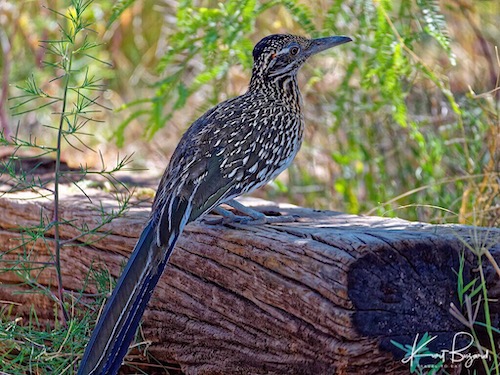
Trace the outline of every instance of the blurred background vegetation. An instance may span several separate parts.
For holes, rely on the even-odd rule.
[[[500,225],[500,157],[499,82],[500,62],[497,45],[500,40],[500,2],[496,0],[342,0],[225,1],[121,0],[91,2],[85,15],[92,23],[87,33],[100,43],[91,49],[92,63],[73,67],[101,80],[106,89],[97,99],[103,110],[91,115],[101,122],[88,123],[80,139],[91,148],[63,148],[63,159],[75,168],[82,164],[99,167],[102,152],[106,164],[116,159],[116,154],[134,154],[133,167],[147,170],[159,178],[180,136],[195,119],[214,104],[245,92],[251,70],[251,49],[259,39],[271,33],[292,33],[310,36],[349,35],[355,41],[315,57],[298,73],[305,104],[306,140],[293,166],[273,183],[255,194],[260,197],[322,209],[392,216],[432,222],[452,222],[496,226]],[[68,13],[69,0],[0,1],[1,90],[0,95],[0,123],[6,139],[17,137],[54,145],[56,135],[46,130],[46,126],[54,126],[52,114],[61,110],[42,95],[28,104],[37,111],[27,112],[18,108],[20,92],[16,85],[25,86],[30,77],[45,83],[42,87],[44,94],[59,90],[62,80],[51,80],[53,71],[44,69],[45,61],[51,60],[40,41],[59,39],[61,18],[47,8]]]

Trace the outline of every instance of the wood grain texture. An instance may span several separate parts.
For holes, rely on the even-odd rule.
[[[454,333],[465,329],[449,313],[450,302],[458,305],[456,274],[464,241],[476,247],[481,244],[487,247],[496,261],[500,264],[500,230],[457,226],[437,226],[394,219],[348,215],[329,211],[317,211],[283,205],[279,208],[267,205],[259,209],[297,215],[301,218],[295,223],[258,226],[211,226],[198,222],[188,225],[152,298],[142,326],[145,339],[151,341],[150,351],[157,359],[179,363],[186,374],[277,374],[408,373],[408,367],[400,362],[401,353],[390,343],[390,339],[411,344],[416,334],[427,332],[438,335],[434,348],[449,346]],[[78,228],[63,226],[63,237],[70,240],[62,252],[64,289],[80,290],[91,267],[104,267],[117,278],[149,214],[149,203],[141,203],[91,236],[79,237]],[[23,247],[18,227],[37,226],[42,216],[49,223],[52,213],[50,199],[28,199],[31,193],[21,192],[0,197],[0,244],[2,269],[28,248],[34,260],[48,263],[51,259],[52,244],[49,236]],[[109,211],[116,208],[113,198],[101,192],[91,190],[92,203],[75,191],[65,191],[63,198],[63,217],[77,227],[84,224],[92,227],[99,222],[99,206]],[[53,301],[39,295],[13,293],[24,289],[15,272],[1,272],[0,277],[0,301],[13,303],[16,315],[27,315],[31,304],[36,304],[39,320],[53,321]],[[490,306],[494,323],[500,326],[500,277],[489,263],[484,264],[492,301]],[[57,286],[54,271],[46,270],[33,276],[42,285]],[[477,276],[471,251],[466,253],[465,279],[470,280]],[[247,204],[262,205],[262,201],[247,200]],[[96,293],[95,288],[90,284],[85,292]],[[91,245],[81,245],[91,239]]]

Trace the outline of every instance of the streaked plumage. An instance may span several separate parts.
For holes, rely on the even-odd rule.
[[[289,35],[271,35],[260,41],[253,50],[254,64],[249,90],[245,94],[221,103],[207,112],[191,125],[180,141],[160,182],[154,201],[150,218],[118,283],[93,333],[82,360],[78,374],[83,375],[93,374],[112,375],[117,373],[151,295],[179,237],[187,223],[201,217],[223,203],[231,203],[232,199],[266,184],[289,166],[301,146],[304,123],[301,107],[302,101],[296,78],[297,72],[309,56],[328,48],[351,41],[346,37],[335,37],[312,39]]]

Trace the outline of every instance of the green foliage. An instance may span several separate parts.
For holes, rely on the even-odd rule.
[[[460,258],[459,270],[455,272],[457,276],[457,292],[460,304],[462,306],[464,305],[465,301],[464,297],[467,296],[473,300],[478,294],[484,286],[484,284],[477,286],[478,278],[475,278],[466,284],[465,285],[464,280],[465,254],[463,252]]]
[[[473,228],[473,243],[469,244],[459,236],[456,237],[463,243],[465,249],[476,257],[477,269],[479,272],[479,278],[474,279],[465,286],[463,280],[463,271],[465,260],[465,254],[462,254],[459,270],[456,273],[458,277],[458,292],[461,309],[452,305],[449,312],[469,330],[474,339],[474,342],[480,354],[487,350],[489,355],[485,358],[481,358],[485,373],[500,375],[500,356],[494,334],[499,334],[500,330],[494,324],[490,310],[490,304],[494,302],[488,296],[487,282],[484,271],[485,267],[485,261],[495,268],[500,277],[500,269],[490,250],[496,243],[489,238],[488,234],[484,235],[479,235]],[[478,327],[482,330],[486,330],[486,338],[480,339]],[[465,310],[465,316],[461,313]]]
[[[12,313],[12,305],[5,305],[0,311],[0,356],[1,370],[2,374],[23,375],[28,373],[39,374],[74,374],[76,362],[84,349],[89,329],[95,318],[81,308],[80,296],[75,296],[69,308],[71,312],[71,319],[65,324],[59,324],[56,318],[53,328],[41,322],[37,314],[36,306],[32,306],[26,319],[17,316]],[[104,294],[95,300],[94,308],[98,310],[103,301]],[[56,309],[53,313],[57,316],[60,312]],[[94,277],[88,281],[95,282]]]
[[[456,64],[455,57],[451,49],[451,40],[448,32],[446,20],[442,14],[438,1],[434,0],[417,0],[417,4],[422,15],[423,15],[424,25],[424,31],[429,35],[434,38],[445,51],[450,59],[450,64],[455,65]]]
[[[318,35],[318,30],[314,23],[314,17],[310,7],[297,0],[278,0],[274,1],[261,1],[262,10],[280,5],[287,9],[289,13],[293,18],[300,26],[303,30],[313,36]]]
[[[179,3],[176,15],[176,27],[178,31],[171,35],[169,39],[169,48],[158,64],[158,71],[166,76],[155,84],[156,94],[148,101],[141,100],[129,103],[129,107],[147,103],[149,107],[148,111],[136,110],[131,116],[135,118],[144,114],[148,115],[146,130],[149,136],[153,135],[169,121],[177,110],[185,106],[188,98],[208,85],[212,84],[212,93],[207,95],[207,106],[215,104],[218,100],[221,89],[220,83],[226,78],[229,68],[236,63],[240,63],[247,68],[251,67],[252,60],[248,53],[252,46],[248,36],[252,31],[255,17],[258,10],[256,0],[236,1],[226,1],[213,8],[195,6],[193,0],[184,0]],[[203,68],[193,75],[190,63],[201,56]],[[123,140],[123,132],[130,121],[126,120],[117,130],[116,135],[117,139]],[[187,76],[191,77],[188,82]]]
[[[66,245],[88,244],[106,235],[103,227],[124,213],[128,209],[129,193],[114,177],[115,172],[126,169],[129,157],[118,159],[115,167],[107,170],[101,155],[102,170],[89,169],[82,162],[79,169],[70,170],[63,165],[62,158],[63,146],[81,154],[92,150],[88,144],[89,134],[83,130],[93,124],[98,124],[101,110],[106,107],[99,103],[104,90],[101,80],[92,73],[98,64],[100,69],[108,64],[92,53],[102,46],[95,41],[95,33],[90,29],[91,23],[84,15],[92,4],[92,0],[72,0],[69,7],[63,10],[48,9],[58,20],[58,38],[39,41],[45,52],[44,65],[53,77],[46,81],[40,79],[38,71],[30,74],[23,85],[16,86],[20,94],[10,99],[12,116],[21,116],[44,113],[46,108],[50,108],[51,115],[44,127],[45,133],[53,133],[47,142],[30,133],[23,139],[23,131],[18,129],[15,134],[8,137],[0,132],[0,144],[11,147],[12,153],[0,162],[0,175],[2,183],[2,195],[21,190],[29,190],[41,197],[48,197],[52,203],[50,207],[40,209],[40,221],[34,225],[17,227],[20,238],[9,250],[0,253],[0,272],[16,276],[26,293],[37,293],[48,297],[55,305],[53,328],[40,323],[34,306],[26,320],[13,316],[10,308],[0,310],[0,359],[2,370],[11,374],[39,373],[44,374],[63,374],[74,373],[75,363],[83,349],[90,323],[95,320],[82,306],[82,294],[78,292],[69,293],[63,289],[64,283],[61,271],[61,253]],[[110,210],[100,205],[93,205],[101,221],[92,225],[70,221],[61,216],[60,209],[61,198],[60,190],[64,183],[72,185],[86,196],[84,177],[90,174],[97,174],[108,181],[116,193],[118,209]],[[53,176],[41,178],[38,170],[47,159],[55,162]],[[55,272],[57,280],[57,293],[53,286],[39,280],[41,274]],[[108,279],[93,277],[97,274],[92,271],[85,284],[99,282],[98,289],[102,290]],[[62,239],[61,232],[62,225],[76,233],[71,239]],[[98,311],[104,297],[102,292],[94,301],[98,306],[92,311]],[[45,261],[39,261],[41,247],[50,257]]]
[[[114,2],[111,16],[109,17],[108,26],[109,26],[119,18],[125,10],[134,4],[136,0],[118,0]]]

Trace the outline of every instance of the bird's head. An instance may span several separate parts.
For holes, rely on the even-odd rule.
[[[286,34],[277,34],[267,36],[257,43],[253,51],[254,64],[253,69],[253,78],[266,81],[285,76],[295,76],[298,70],[310,56],[335,46],[352,41],[351,38],[344,36],[336,36],[314,39],[309,39],[304,37]]]

